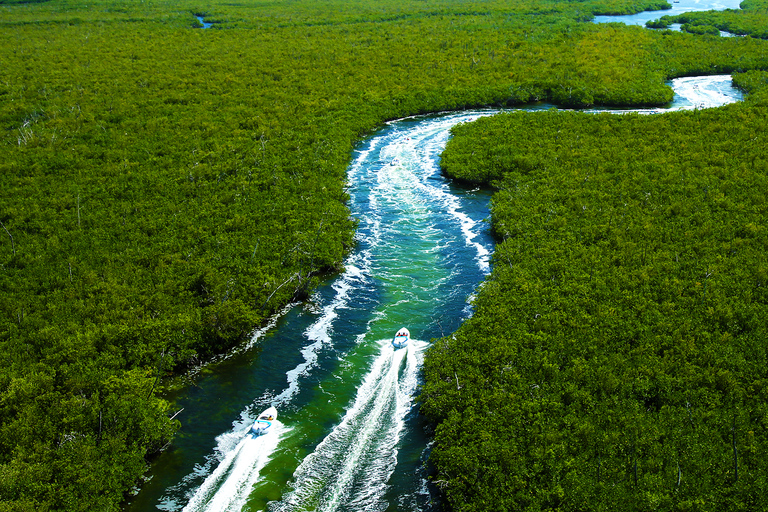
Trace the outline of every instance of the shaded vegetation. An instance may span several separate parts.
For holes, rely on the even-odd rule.
[[[278,308],[306,296],[322,276],[338,271],[353,242],[355,223],[346,207],[345,170],[354,143],[385,120],[425,112],[485,105],[508,105],[544,100],[566,105],[658,105],[672,98],[664,79],[685,74],[767,69],[766,45],[753,39],[720,39],[650,32],[639,28],[584,23],[597,13],[630,13],[661,4],[652,1],[518,2],[273,2],[224,3],[54,0],[40,3],[0,4],[0,319],[0,510],[114,510],[146,468],[146,457],[164,446],[179,425],[162,394],[165,377],[202,363],[236,345]],[[195,13],[215,25],[201,31]],[[762,75],[753,74],[748,82],[758,87]]]

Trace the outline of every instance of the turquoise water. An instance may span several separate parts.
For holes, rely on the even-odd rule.
[[[203,29],[207,29],[211,27],[213,23],[209,23],[205,21],[203,16],[195,16],[198,21],[201,25],[202,30]]]
[[[174,399],[183,427],[171,446],[153,463],[149,480],[125,508],[131,511],[350,511],[439,511],[439,499],[428,482],[429,427],[423,421],[414,402],[423,355],[431,339],[453,332],[471,313],[470,298],[490,269],[489,258],[494,246],[487,225],[489,194],[452,185],[439,171],[439,157],[449,137],[451,127],[495,112],[473,111],[411,118],[392,122],[358,146],[348,171],[350,209],[359,222],[356,248],[345,263],[345,272],[321,287],[307,304],[290,306],[265,329],[255,334],[249,345],[192,377],[194,382]],[[671,83],[677,93],[672,108],[702,108],[738,100],[741,95],[730,87],[730,76],[679,79]],[[280,413],[269,434],[254,439],[247,432],[258,414],[272,404]],[[409,327],[413,340],[407,349],[394,350],[390,340],[402,326]],[[537,105],[528,110],[545,109],[550,105]],[[650,109],[642,112],[657,113],[665,109]]]

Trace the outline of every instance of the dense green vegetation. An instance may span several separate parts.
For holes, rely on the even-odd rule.
[[[353,143],[387,119],[445,109],[546,100],[566,105],[643,105],[667,103],[672,94],[663,79],[683,74],[767,69],[766,44],[750,38],[719,39],[586,23],[593,14],[629,12],[667,5],[656,1],[518,2],[435,1],[243,3],[172,1],[51,0],[46,2],[0,2],[0,483],[0,510],[114,510],[146,468],[146,458],[170,440],[179,422],[161,395],[166,376],[202,363],[242,342],[253,328],[285,304],[306,296],[321,276],[337,271],[353,242],[354,222],[345,206],[345,170]],[[196,13],[215,23],[211,30],[197,30]],[[753,72],[744,82],[758,88],[765,77]]]
[[[440,469],[439,477],[454,510],[759,510],[768,491],[768,391],[766,346],[768,305],[768,208],[765,201],[768,165],[764,151],[768,116],[758,88],[765,85],[766,73],[750,73],[736,79],[755,95],[752,102],[715,109],[648,116],[555,112],[503,114],[456,128],[442,159],[449,175],[494,185],[493,230],[499,241],[494,258],[494,272],[477,297],[475,315],[452,337],[437,341],[428,355],[422,410],[439,422],[432,458]]]

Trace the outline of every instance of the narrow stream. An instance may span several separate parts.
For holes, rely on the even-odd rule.
[[[345,272],[319,289],[307,304],[288,308],[271,326],[256,334],[251,347],[209,367],[174,400],[184,426],[171,447],[153,463],[149,480],[125,508],[131,511],[362,511],[439,511],[425,472],[430,436],[414,402],[424,352],[432,338],[452,333],[471,313],[469,299],[488,272],[493,243],[487,227],[489,194],[452,185],[439,172],[439,158],[453,126],[496,111],[465,111],[393,121],[357,147],[348,171],[350,208],[359,222],[356,251],[345,261]],[[677,95],[670,109],[710,107],[739,100],[742,95],[731,87],[729,75],[672,81]],[[272,404],[280,411],[272,433],[254,439],[247,433],[257,414]],[[408,326],[414,339],[407,349],[394,350],[390,342],[396,330]],[[548,109],[551,105],[535,105],[525,110]],[[642,112],[655,113],[666,109],[650,109]]]

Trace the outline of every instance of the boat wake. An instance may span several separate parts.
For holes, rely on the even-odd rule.
[[[278,503],[271,504],[271,512],[283,512],[295,510],[336,511],[382,510],[387,507],[383,499],[388,487],[387,483],[397,463],[397,447],[405,422],[405,417],[412,407],[418,372],[426,343],[412,340],[408,348],[396,350],[388,340],[382,343],[381,351],[359,389],[356,397],[341,421],[300,465],[294,474],[293,489]]]
[[[248,431],[234,449],[225,453],[217,468],[210,474],[196,491],[184,508],[183,512],[238,512],[242,510],[253,487],[259,479],[260,472],[269,461],[281,438],[289,429],[277,420],[272,422],[269,433],[259,436],[254,436]]]
[[[595,113],[608,112],[618,114],[632,113],[645,114],[657,114],[676,111],[701,109],[718,107],[743,100],[743,93],[733,87],[732,75],[713,75],[701,77],[684,77],[672,79],[669,83],[674,92],[674,97],[672,102],[669,106],[643,109],[633,108],[597,107],[599,108],[581,110],[586,113]]]
[[[739,93],[734,91],[731,75],[714,75],[706,77],[683,77],[672,80],[672,86],[675,91],[677,108],[681,109],[710,108],[741,101],[742,97]]]

